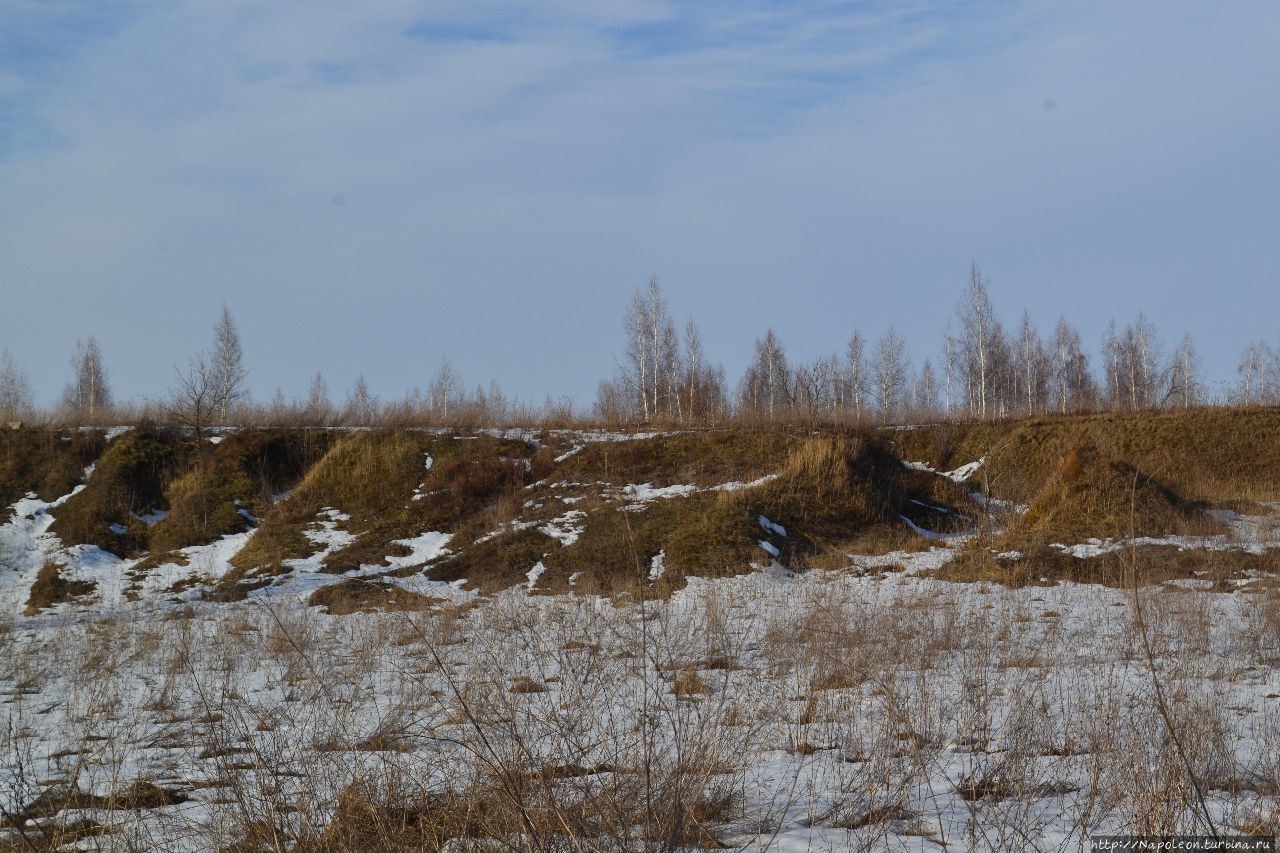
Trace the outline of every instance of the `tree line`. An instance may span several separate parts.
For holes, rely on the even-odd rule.
[[[732,417],[767,421],[811,418],[886,423],[946,418],[989,419],[1113,410],[1131,411],[1209,405],[1280,405],[1280,351],[1259,340],[1248,345],[1238,368],[1239,383],[1224,396],[1212,397],[1203,376],[1200,356],[1189,333],[1168,353],[1154,324],[1142,312],[1123,329],[1112,320],[1104,334],[1096,363],[1091,359],[1079,330],[1061,317],[1046,338],[1025,310],[1015,329],[1005,329],[994,308],[987,279],[975,262],[953,316],[946,324],[938,354],[917,364],[910,359],[907,343],[892,323],[874,342],[855,327],[842,350],[801,363],[789,360],[782,342],[772,328],[756,340],[752,359],[734,389],[727,384],[723,368],[706,362],[695,322],[690,318],[681,341],[656,277],[635,293],[624,316],[625,348],[615,376],[601,381],[592,415],[607,422],[713,422]]]
[[[280,389],[268,403],[249,399],[244,352],[232,313],[223,305],[208,346],[174,367],[173,383],[160,398],[121,404],[114,400],[102,346],[94,336],[77,341],[70,359],[71,374],[58,406],[39,412],[26,374],[7,349],[0,350],[0,422],[40,419],[75,424],[106,424],[151,419],[185,427],[200,435],[210,427],[233,425],[499,425],[513,423],[570,423],[587,419],[607,423],[716,424],[734,419],[776,421],[819,419],[887,424],[945,418],[986,419],[1116,410],[1131,411],[1219,404],[1254,406],[1280,404],[1280,349],[1260,340],[1247,344],[1237,369],[1238,381],[1226,394],[1211,395],[1204,379],[1200,356],[1189,333],[1168,353],[1154,324],[1142,313],[1125,326],[1109,323],[1093,360],[1078,329],[1061,317],[1046,338],[1025,310],[1016,327],[1007,330],[996,314],[986,277],[974,262],[953,316],[947,321],[937,355],[913,362],[905,339],[892,323],[873,341],[855,327],[842,349],[809,361],[792,361],[772,328],[756,340],[751,361],[733,386],[723,367],[707,358],[697,324],[690,317],[679,332],[657,278],[635,291],[623,315],[624,344],[614,375],[601,381],[589,413],[563,398],[533,405],[510,399],[495,382],[469,389],[446,357],[424,390],[415,388],[397,400],[378,400],[361,374],[343,400],[335,402],[323,374],[316,373],[305,396],[289,398]]]

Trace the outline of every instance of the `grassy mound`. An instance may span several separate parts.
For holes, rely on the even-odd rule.
[[[207,544],[226,534],[241,532],[251,525],[247,515],[259,517],[267,513],[272,505],[272,496],[291,488],[329,442],[329,434],[312,431],[265,431],[249,430],[228,435],[187,472],[169,484],[164,493],[170,514],[151,528],[150,545],[153,552],[162,553],[188,546]]]
[[[699,517],[684,518],[667,542],[666,563],[679,574],[712,576],[740,573],[752,562],[770,562],[763,541],[777,549],[779,563],[796,570],[833,559],[844,565],[843,550],[886,550],[923,541],[909,532],[904,516],[931,530],[945,530],[955,516],[953,508],[968,501],[962,490],[947,480],[905,468],[881,440],[868,433],[854,432],[810,439],[793,448],[777,478],[755,489],[719,493],[710,511]],[[769,525],[781,526],[784,535]]]
[[[342,615],[379,610],[400,612],[430,610],[436,609],[446,602],[441,599],[406,589],[388,581],[357,578],[353,578],[319,588],[312,593],[308,600],[308,605],[324,607],[329,614]]]
[[[451,580],[461,576],[485,586],[519,583],[539,558],[547,568],[536,584],[539,591],[614,594],[625,592],[662,595],[683,586],[686,576],[726,576],[750,571],[753,564],[779,563],[796,570],[820,564],[847,565],[844,550],[912,548],[925,543],[903,521],[904,516],[932,529],[945,529],[953,502],[968,501],[962,489],[946,479],[906,469],[877,437],[865,432],[837,432],[826,436],[790,439],[785,451],[770,444],[770,453],[778,455],[774,478],[752,488],[698,491],[686,496],[657,500],[638,506],[621,499],[606,500],[598,493],[572,505],[586,514],[576,541],[564,546],[532,529],[478,547],[501,551],[502,559],[488,564],[466,551],[443,564],[433,576]],[[628,470],[656,484],[685,482],[691,471],[675,448],[686,438],[695,454],[707,439],[688,435],[638,441],[610,449],[634,460]],[[766,456],[738,464],[726,472],[703,468],[704,482],[718,483],[763,474],[759,467]],[[665,452],[646,462],[640,451],[657,446]],[[653,571],[660,554],[662,572]]]
[[[0,503],[7,505],[34,491],[42,500],[51,501],[68,493],[83,480],[83,470],[101,455],[106,445],[104,433],[96,430],[61,432],[41,427],[24,427],[17,430],[0,429]]]
[[[136,516],[166,507],[165,488],[184,467],[192,450],[170,433],[143,426],[125,433],[110,443],[97,462],[93,475],[84,489],[72,497],[58,509],[51,530],[68,544],[92,544],[123,557],[134,556],[148,548],[149,528]]]
[[[1004,538],[1006,544],[1021,543],[1044,544],[1055,542],[1071,544],[1093,537],[1102,538],[1219,532],[1221,527],[1208,515],[1183,499],[1168,487],[1126,462],[1112,458],[1090,445],[1070,449],[1063,457],[1058,469],[1031,503],[1026,513],[1013,525]]]
[[[1062,458],[1075,447],[1090,446],[1113,458],[1128,461],[1189,500],[1217,503],[1236,500],[1273,501],[1280,499],[1280,408],[1202,409],[1048,417],[993,423],[946,423],[890,433],[895,451],[904,459],[926,462],[943,471],[985,457],[988,461],[972,482],[987,486],[995,496],[1029,504],[1055,474]]]
[[[232,561],[241,571],[278,567],[284,559],[309,556],[315,549],[303,532],[324,507],[333,507],[351,516],[343,525],[357,540],[326,558],[325,570],[339,573],[382,561],[385,556],[407,553],[394,540],[411,538],[430,531],[473,533],[485,527],[483,517],[546,470],[533,445],[482,434],[465,438],[414,432],[368,432],[354,433],[341,437],[301,480],[289,498],[268,509],[254,538]]]
[[[994,539],[975,539],[956,561],[947,567],[940,576],[955,580],[987,579],[1018,586],[1042,577],[1111,584],[1132,582],[1129,572],[1134,560],[1127,550],[1087,559],[1076,558],[1051,545],[1072,545],[1091,539],[1119,539],[1176,535],[1207,535],[1225,532],[1224,526],[1193,503],[1128,462],[1116,459],[1089,445],[1067,450],[1053,474],[1030,503],[1027,511]],[[1185,577],[1189,565],[1201,557],[1171,559],[1170,548],[1158,548],[1163,575]]]
[[[730,481],[749,481],[778,470],[796,440],[784,429],[733,429],[670,434],[619,441],[597,441],[589,444],[559,465],[556,472],[557,479],[577,482],[646,483],[659,487],[676,484],[711,486]]]
[[[90,581],[70,580],[63,577],[61,573],[62,566],[55,562],[49,561],[44,563],[30,589],[25,611],[26,615],[34,615],[45,609],[92,593],[97,585]]]

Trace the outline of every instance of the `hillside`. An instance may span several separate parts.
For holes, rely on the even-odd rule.
[[[1275,832],[1280,826],[1276,660],[1280,661],[1276,471],[1269,439],[1280,413],[1243,412],[1244,427],[1198,413],[872,430],[791,427],[619,434],[581,431],[231,430],[203,442],[144,424],[124,431],[0,431],[0,468],[12,507],[0,530],[0,696],[12,723],[0,735],[8,760],[0,785],[0,849],[300,850],[639,849],[1010,849],[1035,836],[1052,849],[1076,849],[1094,832]],[[1239,495],[1213,467],[1238,465]],[[1217,430],[1214,443],[1178,434],[1199,428]]]
[[[31,428],[0,433],[0,492],[18,501],[1,534],[0,586],[7,607],[33,613],[64,604],[111,607],[139,599],[228,601],[274,594],[305,597],[333,611],[433,604],[521,586],[532,592],[666,597],[693,577],[721,577],[751,572],[854,568],[858,558],[940,550],[949,577],[979,576],[1015,584],[1053,575],[1118,583],[1118,541],[1177,552],[1158,561],[1165,576],[1213,567],[1224,578],[1272,567],[1271,551],[1253,542],[1280,498],[1280,412],[1210,410],[881,430],[772,428],[621,434],[576,431],[248,430],[224,432],[197,446],[181,434],[152,427],[66,434]]]

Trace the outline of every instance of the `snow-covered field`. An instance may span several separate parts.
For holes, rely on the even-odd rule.
[[[1089,832],[1274,829],[1280,804],[1280,605],[1264,591],[1210,593],[1170,585],[1143,593],[1140,629],[1131,593],[1071,584],[1020,589],[943,583],[913,572],[936,564],[938,550],[898,556],[894,572],[860,560],[862,573],[755,574],[719,581],[696,581],[668,602],[628,605],[585,596],[533,597],[521,589],[439,612],[326,616],[288,596],[185,607],[123,602],[103,610],[17,619],[3,634],[4,809],[12,814],[47,791],[93,794],[45,823],[71,825],[86,818],[110,830],[81,840],[85,847],[209,850],[266,829],[285,839],[321,839],[343,795],[410,805],[437,802],[446,790],[495,802],[477,828],[513,839],[529,833],[522,811],[551,839],[590,831],[590,820],[542,828],[546,815],[598,809],[602,831],[640,848],[645,820],[667,821],[679,802],[710,834],[678,833],[688,847],[711,841],[771,849],[1077,849]],[[176,802],[149,809],[118,808],[137,779],[152,782]]]
[[[1244,578],[1226,590],[1189,579],[1134,591],[1067,583],[1012,589],[985,583],[948,583],[930,576],[952,558],[958,537],[940,537],[929,550],[851,557],[847,569],[792,574],[776,563],[733,579],[694,579],[671,599],[639,603],[583,595],[537,596],[538,566],[515,588],[485,598],[418,575],[384,580],[433,597],[435,606],[411,612],[329,616],[305,601],[318,586],[417,565],[446,551],[451,537],[434,531],[396,542],[410,553],[342,576],[321,572],[323,557],[349,540],[342,511],[325,507],[305,534],[316,549],[277,582],[230,604],[200,601],[199,587],[217,582],[253,531],[182,551],[182,559],[131,576],[135,563],[88,546],[65,547],[47,531],[60,504],[28,498],[14,504],[0,534],[0,747],[0,800],[8,842],[90,849],[308,849],[440,849],[449,837],[497,839],[501,849],[674,849],[725,846],[776,850],[1079,850],[1093,833],[1272,833],[1280,824],[1280,604],[1270,577]],[[1269,519],[1225,513],[1230,535],[1135,543],[1259,551],[1277,544]],[[37,571],[52,558],[68,580],[95,583],[93,593],[33,616],[18,615]],[[571,508],[541,528],[552,539],[571,542],[580,535],[583,513]],[[678,499],[695,487],[623,488],[624,503]],[[1096,541],[1060,547],[1084,560],[1134,543]],[[761,514],[761,534],[786,536],[786,528]],[[645,569],[653,579],[665,571],[661,553]]]

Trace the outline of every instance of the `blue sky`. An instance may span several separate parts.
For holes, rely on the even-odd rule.
[[[5,0],[0,13],[0,340],[27,369],[45,402],[60,393],[76,336],[98,335],[119,397],[161,394],[174,366],[205,341],[223,301],[239,319],[256,396],[302,392],[318,369],[340,395],[361,371],[388,398],[427,382],[444,354],[470,383],[494,380],[529,401],[569,395],[586,404],[621,346],[621,313],[630,292],[657,273],[677,316],[697,319],[709,354],[737,377],[756,338],[772,325],[796,359],[840,349],[855,325],[874,338],[893,320],[918,359],[934,355],[974,258],[984,267],[1006,324],[1028,309],[1045,332],[1065,313],[1095,345],[1107,323],[1147,310],[1171,347],[1190,330],[1214,379],[1230,380],[1245,342],[1260,337],[1280,345],[1280,293],[1273,258],[1279,227],[1280,7],[1272,2],[773,3],[550,0],[541,4],[199,0]]]

